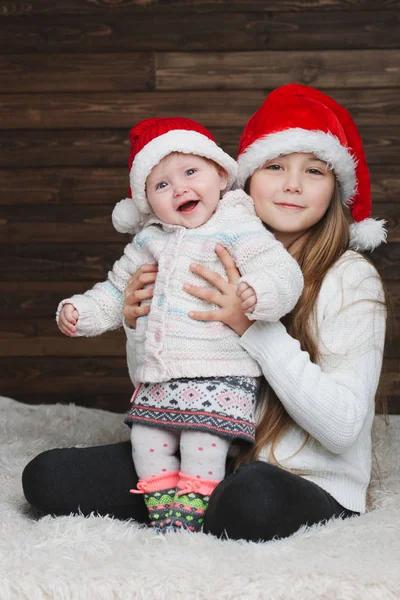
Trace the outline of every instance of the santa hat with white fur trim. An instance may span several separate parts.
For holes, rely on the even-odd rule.
[[[152,214],[152,210],[146,198],[145,182],[153,168],[165,157],[173,152],[198,155],[213,161],[222,167],[228,174],[227,190],[231,188],[236,178],[237,172],[237,163],[217,145],[210,132],[204,127],[198,123],[189,119],[180,117],[154,118],[141,121],[130,131],[131,148],[129,162],[130,187],[127,198],[117,203],[112,214],[112,222],[117,231],[124,233],[134,233],[139,230],[148,216]]]
[[[328,163],[333,170],[340,186],[342,202],[349,207],[353,221],[350,227],[350,247],[359,250],[372,250],[386,240],[385,220],[370,219],[372,207],[369,172],[361,139],[356,126],[348,111],[334,100],[316,89],[298,84],[289,84],[276,89],[270,93],[262,105],[246,124],[239,145],[237,186],[243,187],[247,179],[267,161],[279,156],[296,152],[312,153],[318,158]]]

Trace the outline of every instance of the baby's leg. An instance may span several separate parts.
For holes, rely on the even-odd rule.
[[[208,433],[193,431],[184,431],[181,435],[180,447],[181,455],[181,472],[196,479],[202,479],[220,482],[225,476],[225,470],[227,454],[231,443],[229,440]]]
[[[200,529],[204,520],[204,514],[208,507],[209,497],[215,488],[225,475],[225,464],[230,442],[224,438],[218,437],[207,433],[186,431],[181,434],[181,469],[177,486],[177,490],[170,516],[175,527],[183,526],[192,531],[196,531]]]
[[[144,493],[144,500],[149,512],[152,527],[163,528],[165,525],[164,521],[171,507],[174,497],[179,473],[179,461],[176,455],[179,441],[179,432],[134,424],[131,431],[132,455],[135,468],[139,478],[137,490],[131,490],[132,493]]]
[[[132,456],[136,471],[140,479],[144,479],[153,478],[168,473],[179,471],[179,461],[176,454],[178,448],[180,432],[176,431],[134,424],[131,430]]]

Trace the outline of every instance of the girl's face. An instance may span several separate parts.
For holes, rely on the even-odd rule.
[[[257,171],[251,176],[249,193],[254,202],[256,212],[259,217],[286,247],[295,239],[299,237],[323,217],[330,203],[334,191],[335,179],[333,172],[327,168],[327,164],[309,153],[291,153],[268,161]]]

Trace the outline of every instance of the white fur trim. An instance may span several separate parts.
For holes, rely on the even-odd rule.
[[[349,150],[341,144],[338,138],[330,133],[319,131],[306,130],[301,128],[293,128],[264,136],[249,146],[238,158],[238,170],[237,187],[243,187],[247,179],[268,160],[284,155],[296,152],[303,152],[312,153],[320,159],[328,163],[334,169],[342,191],[342,199],[344,204],[349,204],[357,189],[357,183],[355,171],[356,165],[356,160],[351,154]]]
[[[386,242],[387,235],[387,231],[385,227],[386,221],[384,220],[378,220],[371,218],[367,218],[362,221],[353,223],[350,226],[350,247],[355,250],[367,250],[372,251],[383,242]]]
[[[226,170],[228,174],[228,181],[226,190],[229,190],[233,185],[236,179],[237,171],[237,164],[235,160],[226,153],[214,142],[205,136],[195,131],[179,130],[172,130],[156,138],[151,141],[135,156],[130,173],[130,182],[133,198],[142,213],[152,213],[146,198],[145,191],[145,182],[152,169],[166,156],[173,152],[179,152],[187,154],[195,154],[209,159],[214,161]]]
[[[143,216],[140,212],[135,202],[130,198],[125,198],[117,203],[114,208],[112,214],[112,222],[115,229],[121,233],[129,233],[133,234],[140,230],[143,220]]]

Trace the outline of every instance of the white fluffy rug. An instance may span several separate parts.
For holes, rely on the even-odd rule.
[[[21,484],[21,473],[26,463],[38,453],[49,448],[78,445],[95,445],[128,439],[129,432],[120,415],[68,405],[28,406],[6,398],[0,398],[1,432],[0,600],[33,600],[97,600],[126,599],[199,600],[274,599],[379,600],[400,598],[400,416],[391,416],[389,429],[377,418],[375,428],[381,481],[373,484],[374,510],[363,516],[346,521],[336,521],[297,533],[289,539],[261,544],[219,540],[203,534],[171,533],[163,537],[129,522],[118,522],[109,518],[72,516],[37,520],[24,499]]]

